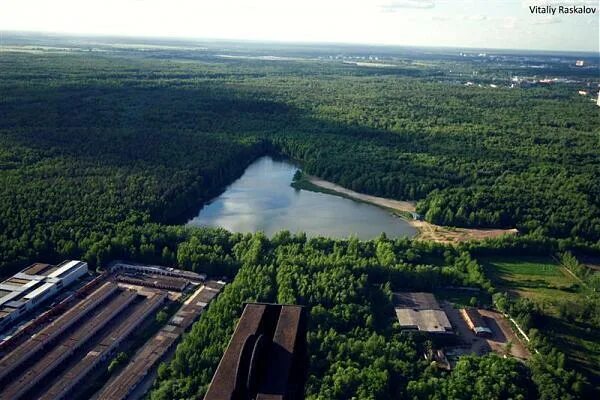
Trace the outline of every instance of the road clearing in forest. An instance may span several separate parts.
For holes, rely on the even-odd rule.
[[[416,210],[416,202],[412,201],[403,201],[379,197],[360,193],[314,176],[304,175],[303,179],[310,185],[301,185],[303,189],[311,190],[311,185],[315,186],[317,190],[322,189],[327,192],[382,207],[397,213],[411,225],[419,231],[415,239],[420,240],[429,240],[442,243],[455,243],[472,240],[480,240],[497,237],[508,234],[518,234],[518,229],[498,229],[476,228],[458,228],[435,225],[428,222],[407,217],[406,213],[414,213]]]

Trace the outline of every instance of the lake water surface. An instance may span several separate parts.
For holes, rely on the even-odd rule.
[[[329,236],[339,238],[346,238],[353,234],[361,239],[372,239],[385,232],[388,237],[414,236],[417,231],[405,221],[378,207],[344,198],[327,194],[295,189],[290,186],[294,175],[298,168],[289,162],[274,160],[270,157],[262,157],[250,165],[239,179],[234,182],[219,196],[203,207],[196,216],[187,223],[188,225],[221,227],[233,232],[248,232],[263,231],[268,237],[281,230],[288,230],[292,232],[306,232],[308,236]]]

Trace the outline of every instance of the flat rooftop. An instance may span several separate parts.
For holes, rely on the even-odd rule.
[[[118,400],[127,399],[130,394],[143,380],[147,375],[149,370],[155,367],[164,356],[175,344],[180,335],[186,331],[199,316],[204,309],[205,305],[199,305],[197,300],[207,289],[208,284],[218,285],[218,282],[209,281],[206,286],[201,286],[184,304],[171,319],[168,324],[164,326],[138,350],[131,360],[121,371],[116,378],[105,386],[98,395],[96,399],[103,400]]]
[[[397,292],[393,294],[394,303],[396,307],[402,308],[423,309],[441,309],[441,308],[435,297],[432,293],[424,292]]]
[[[6,328],[10,322],[22,317],[23,312],[27,312],[35,308],[38,304],[47,300],[59,293],[63,288],[63,284],[69,284],[76,278],[87,272],[87,263],[80,261],[75,260],[71,261],[66,261],[59,265],[55,266],[43,263],[36,263],[29,266],[0,283],[0,307],[4,308],[0,316],[0,329]],[[16,309],[21,308],[18,313],[11,312],[10,308]]]
[[[43,263],[35,263],[23,270],[22,272],[29,275],[47,275],[57,268],[49,264]]]
[[[401,327],[404,329],[415,330],[430,333],[452,333],[452,326],[446,314],[441,308],[435,297],[432,293],[422,292],[399,292],[393,294],[396,315]]]
[[[444,333],[452,331],[452,327],[444,311],[440,310],[418,310],[402,308],[396,308],[396,315],[402,328],[407,329],[412,329],[425,332],[434,333]]]

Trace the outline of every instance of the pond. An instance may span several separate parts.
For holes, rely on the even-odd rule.
[[[338,238],[346,238],[352,235],[364,240],[376,238],[384,231],[388,237],[415,236],[416,230],[405,221],[379,207],[328,194],[296,189],[291,186],[294,174],[299,168],[290,162],[277,160],[266,156],[258,159],[248,167],[242,176],[226,188],[224,192],[201,208],[197,216],[188,221],[187,225],[221,227],[233,232],[250,232],[263,231],[268,237],[279,231],[304,232],[310,237],[319,236],[328,236]]]

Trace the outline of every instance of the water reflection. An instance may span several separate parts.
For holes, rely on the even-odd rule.
[[[376,238],[381,232],[385,232],[389,237],[412,236],[416,233],[415,229],[402,220],[377,207],[343,198],[326,194],[294,189],[290,185],[297,167],[285,161],[276,161],[269,157],[262,157],[248,167],[243,176],[229,186],[224,193],[202,208],[197,216],[190,220],[187,224],[197,226],[218,226],[234,232],[250,232],[261,231],[270,236],[283,229],[293,232],[305,232],[310,236],[320,235],[341,238],[355,235],[362,239]]]

